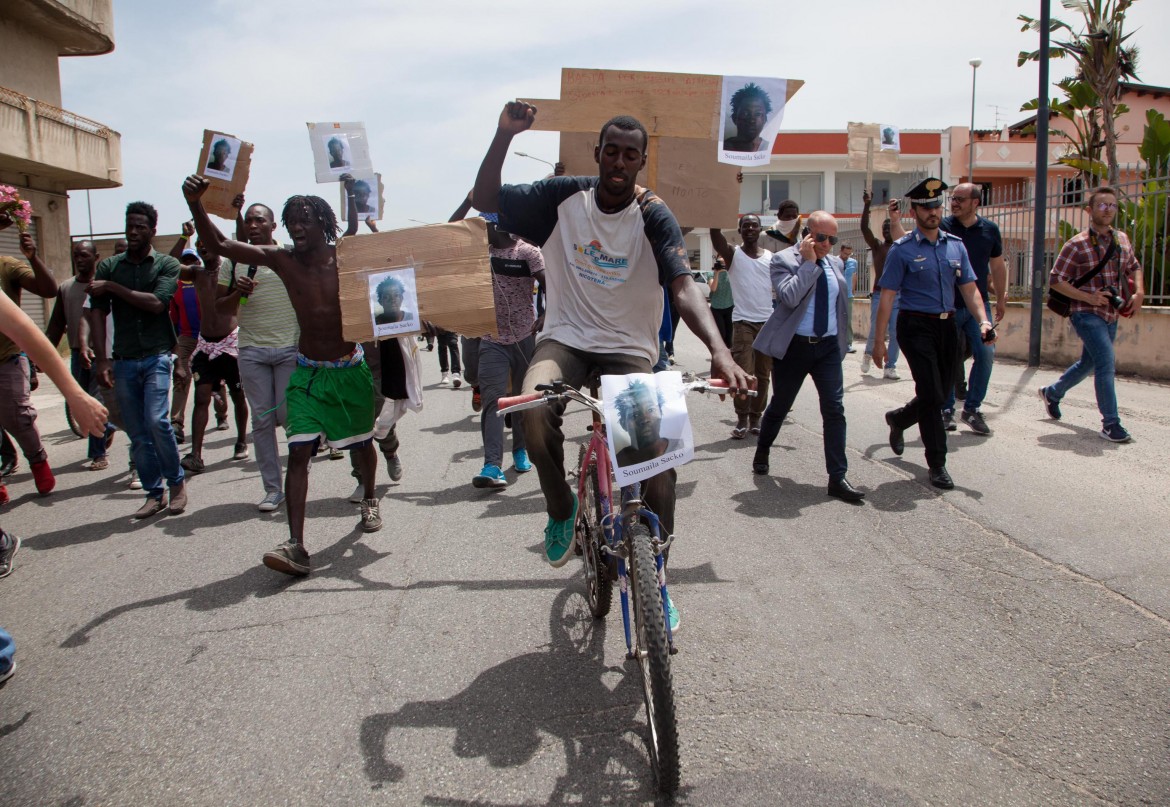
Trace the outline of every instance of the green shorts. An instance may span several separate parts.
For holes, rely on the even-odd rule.
[[[363,360],[354,366],[342,367],[311,367],[298,363],[290,379],[286,393],[287,412],[286,431],[289,445],[323,440],[334,448],[356,448],[372,439],[375,419],[373,376]]]

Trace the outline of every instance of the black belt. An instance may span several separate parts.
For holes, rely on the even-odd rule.
[[[820,336],[807,336],[799,334],[794,334],[793,340],[809,344],[817,344],[822,341],[832,340],[836,340],[837,336],[836,333],[822,335]]]
[[[940,320],[944,320],[953,318],[955,312],[929,313],[900,309],[900,313],[904,315]]]

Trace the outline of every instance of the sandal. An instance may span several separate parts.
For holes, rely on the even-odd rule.
[[[759,416],[753,416],[750,421],[750,426],[749,430],[751,434],[756,435],[760,435]]]
[[[747,434],[748,430],[746,426],[737,426],[732,429],[731,436],[734,439],[745,439]]]

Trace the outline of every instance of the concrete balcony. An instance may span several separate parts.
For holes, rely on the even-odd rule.
[[[98,55],[110,52],[114,49],[113,0],[3,0],[5,17],[12,19],[35,35],[53,42],[57,45],[59,56],[77,56]]]
[[[111,188],[121,186],[121,163],[120,134],[101,124],[0,86],[0,171],[21,173],[50,179],[63,184],[65,189]]]

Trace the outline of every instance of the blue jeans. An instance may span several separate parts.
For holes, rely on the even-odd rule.
[[[96,388],[96,379],[91,369],[85,368],[81,356],[81,351],[74,349],[71,353],[71,372],[72,376],[83,390],[96,398],[99,394]],[[88,458],[92,460],[105,457],[107,453],[106,446],[106,440],[110,434],[116,431],[116,427],[108,421],[105,425],[105,434],[101,437],[88,436]]]
[[[139,478],[148,497],[161,498],[163,494],[163,478],[172,489],[184,483],[184,471],[180,464],[179,452],[169,415],[169,396],[173,361],[169,352],[140,359],[118,359],[114,361],[115,390],[125,427],[131,442],[131,451]]]
[[[14,642],[11,636],[7,631],[0,627],[0,674],[7,672],[11,667],[13,663],[14,649]]]
[[[965,307],[956,311],[955,318],[956,329],[964,333],[972,353],[973,363],[968,382],[968,389],[964,407],[969,412],[978,411],[986,396],[994,359],[994,345],[983,342],[978,322]],[[943,408],[954,411],[956,399],[952,383]],[[956,368],[956,382],[963,373],[963,360],[959,358]],[[991,321],[991,307],[989,302],[985,302],[986,320]]]
[[[900,353],[900,349],[897,340],[897,321],[900,308],[900,296],[896,294],[888,325],[888,352],[885,366],[895,370]],[[875,289],[874,293],[870,300],[870,326],[865,349],[865,354],[872,356],[874,344],[874,333],[881,294],[880,289]]]
[[[1073,312],[1070,318],[1073,326],[1083,343],[1082,357],[1067,369],[1057,381],[1047,389],[1047,397],[1054,402],[1059,402],[1069,390],[1093,372],[1096,397],[1103,424],[1106,428],[1120,423],[1115,392],[1115,362],[1113,345],[1116,335],[1117,321],[1110,323],[1095,314],[1086,312]]]

